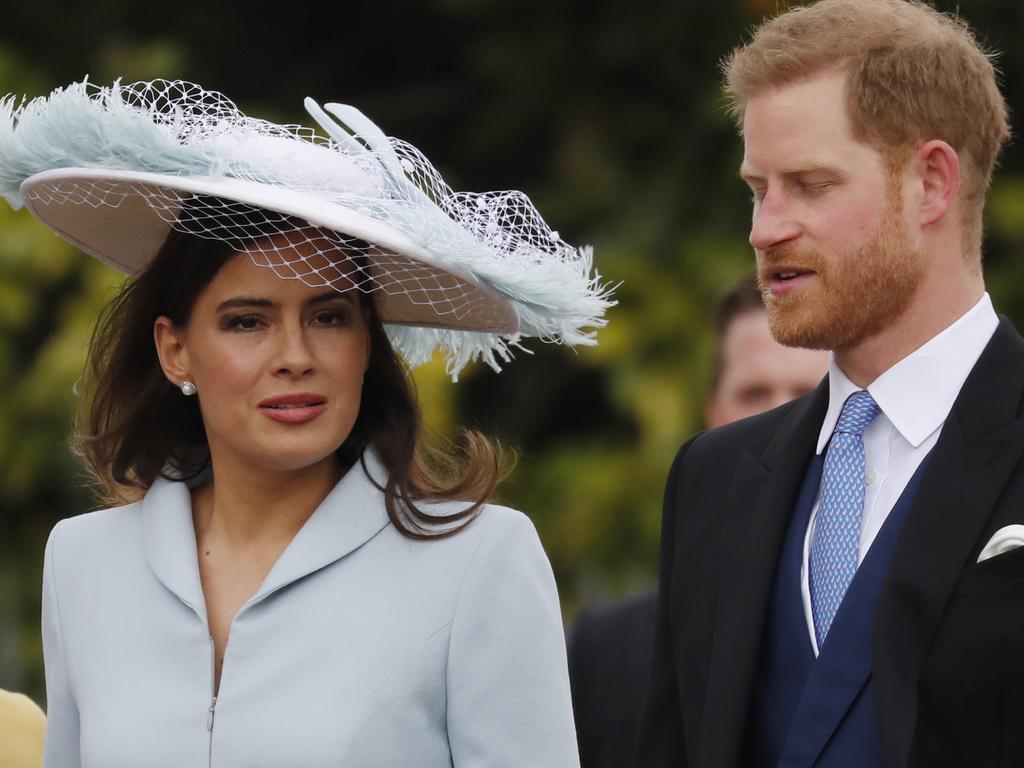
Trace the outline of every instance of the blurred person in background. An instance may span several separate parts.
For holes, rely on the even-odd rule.
[[[29,698],[22,694],[0,690],[0,768],[42,768],[46,722],[43,711]]]
[[[80,83],[6,110],[0,137],[0,192],[81,248],[134,276],[102,314],[90,346],[77,447],[113,507],[60,521],[46,544],[42,619],[48,715],[47,766],[357,765],[363,768],[419,765],[569,767],[578,764],[560,609],[551,567],[528,517],[488,502],[503,473],[500,450],[482,435],[467,431],[461,451],[426,440],[408,367],[442,352],[453,377],[471,360],[507,361],[510,345],[535,335],[571,344],[592,342],[610,298],[591,271],[590,253],[561,242],[521,193],[455,195],[414,147],[388,138],[362,114],[346,105],[305,103],[332,143],[305,129],[250,119],[221,95],[184,82],[157,81],[101,88]]]
[[[650,669],[656,610],[656,592],[652,591],[615,603],[584,608],[574,624],[569,641],[569,669],[582,768],[618,768],[629,765],[635,754],[644,693]],[[711,386],[704,407],[706,427],[710,429],[774,408],[814,389],[827,372],[827,352],[783,346],[773,339],[756,279],[752,274],[738,282],[717,304],[714,321],[715,333]]]
[[[831,349],[827,380],[810,394],[765,414],[701,434],[681,447],[666,483],[655,648],[636,765],[642,768],[775,768],[927,768],[1024,765],[1024,665],[1024,338],[993,309],[982,267],[983,222],[988,188],[1011,125],[992,59],[962,19],[910,0],[822,0],[783,11],[762,23],[725,61],[726,90],[745,148],[739,174],[752,192],[751,241],[773,335],[787,345]]]

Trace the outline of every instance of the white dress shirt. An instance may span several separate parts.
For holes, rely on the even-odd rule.
[[[998,321],[989,296],[986,292],[969,311],[933,338],[880,375],[867,389],[881,410],[863,434],[865,454],[865,495],[861,526],[859,562],[863,560],[873,541],[916,470],[937,441],[945,420],[965,381],[997,327]],[[829,370],[829,404],[818,439],[816,454],[820,455],[826,450],[846,399],[860,389],[843,372],[830,353]],[[812,614],[808,570],[809,549],[820,502],[820,496],[815,502],[805,535],[801,573],[802,600],[809,634],[815,655],[818,651]]]

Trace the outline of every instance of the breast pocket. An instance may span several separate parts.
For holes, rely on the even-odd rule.
[[[964,571],[936,629],[918,684],[918,730],[943,743],[999,745],[1005,743],[1005,734],[1016,732],[1024,709],[1024,666],[1020,662],[1024,639],[1024,549],[1016,549],[970,566]],[[1005,765],[997,759],[947,763],[967,765]],[[963,719],[969,712],[969,724]]]
[[[1010,586],[1018,582],[1024,581],[1024,547],[1020,547],[977,563],[964,570],[952,596],[953,601],[964,600],[988,591]]]

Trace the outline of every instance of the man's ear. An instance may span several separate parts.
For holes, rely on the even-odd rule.
[[[913,161],[917,179],[920,184],[920,196],[918,201],[921,225],[926,226],[940,221],[947,213],[952,206],[960,187],[960,162],[956,151],[946,142],[939,140],[930,140],[921,146],[915,154]]]
[[[156,352],[162,369],[165,375],[172,384],[179,386],[190,376],[188,356],[182,331],[176,328],[171,320],[163,315],[155,320],[153,329]]]

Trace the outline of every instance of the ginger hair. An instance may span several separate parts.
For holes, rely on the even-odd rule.
[[[964,21],[915,0],[820,0],[814,4],[793,8],[759,25],[750,41],[734,50],[723,63],[729,111],[741,129],[747,101],[761,93],[832,71],[847,73],[847,113],[854,137],[881,152],[889,164],[901,166],[920,145],[935,138],[947,142],[957,153],[961,163],[960,202],[966,254],[980,257],[983,209],[986,193],[999,155],[1010,135],[1008,108],[998,86],[994,55],[983,48]]]

